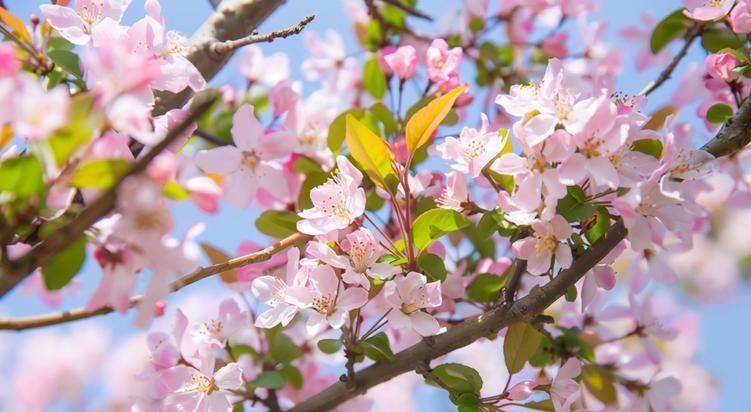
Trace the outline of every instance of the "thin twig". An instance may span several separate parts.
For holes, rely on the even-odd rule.
[[[262,250],[231,259],[225,262],[212,265],[205,268],[200,267],[192,272],[181,277],[171,283],[170,290],[174,292],[210,276],[249,264],[268,260],[274,255],[298,243],[308,240],[311,236],[296,233]],[[84,308],[79,308],[66,311],[42,315],[17,318],[0,319],[0,330],[23,330],[59,324],[88,318],[113,312],[113,307],[106,306],[95,310],[88,310]],[[130,298],[130,308],[135,307],[143,298],[143,294]]]
[[[240,39],[227,41],[216,43],[212,46],[212,51],[217,54],[221,55],[227,52],[236,50],[241,47],[252,44],[266,42],[272,42],[278,38],[284,38],[298,34],[315,18],[315,15],[309,15],[302,19],[299,23],[292,27],[274,31],[264,35],[258,35],[255,33],[249,36]]]
[[[639,94],[646,96],[655,90],[668,80],[679,63],[687,53],[688,50],[693,42],[703,31],[704,25],[702,24],[695,24],[686,34],[684,44],[677,54],[675,55],[673,59],[663,70],[660,74],[657,79],[648,84]]]
[[[520,281],[521,277],[526,270],[527,263],[526,260],[516,259],[513,263],[508,281],[504,290],[504,294],[503,298],[505,303],[513,303],[515,294],[518,288]]]

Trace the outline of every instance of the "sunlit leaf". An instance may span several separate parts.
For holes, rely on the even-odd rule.
[[[406,142],[408,150],[413,153],[427,142],[449,112],[460,94],[464,92],[467,88],[466,86],[460,86],[453,89],[444,95],[433,100],[424,107],[415,113],[409,120],[406,127]]]

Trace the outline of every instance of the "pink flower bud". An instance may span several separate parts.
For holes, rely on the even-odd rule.
[[[508,394],[506,398],[513,401],[518,401],[525,400],[530,397],[536,385],[537,384],[533,381],[526,380],[528,381],[523,381],[515,385],[509,389]]]
[[[384,60],[388,66],[401,80],[405,80],[413,75],[416,69],[417,61],[417,56],[415,48],[412,46],[403,46],[398,48],[395,52],[384,56]]]
[[[733,31],[740,34],[746,34],[751,33],[751,9],[746,1],[741,0],[734,7],[729,16],[730,23]]]
[[[163,316],[166,310],[167,306],[168,305],[166,300],[160,300],[156,302],[154,309],[154,315],[155,317],[159,317]]]
[[[737,58],[731,53],[718,53],[707,56],[705,61],[706,65],[706,69],[708,73],[712,78],[725,81],[727,82],[736,79],[737,75],[732,71],[738,64]]]

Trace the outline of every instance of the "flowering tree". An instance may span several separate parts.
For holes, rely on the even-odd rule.
[[[659,77],[632,96],[613,89],[623,63],[621,51],[601,40],[606,23],[592,20],[597,0],[504,1],[490,7],[487,0],[465,0],[442,26],[414,0],[346,1],[362,52],[347,53],[341,34],[330,30],[322,37],[309,27],[313,15],[285,29],[259,35],[257,26],[283,3],[279,0],[212,1],[216,8],[190,40],[168,29],[158,0],[147,0],[138,20],[128,26],[121,20],[131,0],[55,0],[26,21],[0,7],[0,253],[0,298],[24,289],[40,294],[51,307],[74,288],[84,260],[95,259],[102,271],[85,307],[27,317],[0,319],[0,330],[22,330],[62,324],[114,312],[135,311],[134,327],[148,328],[154,317],[168,316],[174,327],[138,337],[146,353],[129,342],[109,354],[96,333],[81,331],[68,338],[48,338],[55,345],[88,347],[86,356],[56,362],[60,375],[39,372],[50,362],[43,341],[34,341],[26,368],[13,377],[17,385],[68,385],[78,392],[98,368],[84,359],[117,359],[129,382],[106,403],[111,410],[236,411],[261,409],[301,411],[395,409],[417,379],[442,390],[459,411],[554,410],[703,410],[712,396],[686,390],[684,379],[712,379],[694,361],[695,324],[689,311],[668,300],[659,282],[692,296],[713,297],[732,287],[748,245],[736,246],[732,235],[751,200],[748,144],[751,139],[750,58],[751,4],[743,0],[690,1],[658,22],[644,14],[645,28],[629,26],[619,34],[639,48],[635,68],[662,67]],[[178,232],[172,206],[190,201],[205,214],[219,214],[222,200],[245,211],[270,243],[244,242],[233,256],[200,240],[203,215]],[[168,306],[170,294],[216,274],[236,298],[205,301],[195,317],[186,308]],[[310,53],[301,63],[307,86],[290,78],[289,55],[265,55],[259,44],[300,33]],[[206,85],[236,52],[246,88]],[[661,106],[646,97],[677,76],[682,86]],[[23,410],[43,409],[63,394],[48,390],[45,397],[18,398]],[[707,53],[704,63],[675,71],[696,40]],[[713,254],[716,267],[696,258],[697,247]]]

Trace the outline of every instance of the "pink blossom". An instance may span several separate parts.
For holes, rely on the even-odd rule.
[[[307,307],[313,298],[313,292],[305,287],[311,268],[310,264],[300,265],[298,249],[294,248],[287,253],[287,264],[285,278],[267,275],[256,278],[252,284],[252,293],[265,304],[270,305],[270,309],[259,315],[255,323],[256,327],[271,328],[280,323],[285,327],[300,309]]]
[[[346,235],[340,246],[347,255],[338,255],[329,246],[322,242],[310,242],[306,251],[312,256],[336,268],[343,269],[342,280],[347,283],[361,286],[367,290],[371,287],[369,278],[385,280],[394,275],[400,273],[401,269],[386,262],[376,262],[385,252],[371,231],[365,228],[361,228]]]
[[[746,0],[739,0],[733,9],[730,13],[729,19],[733,32],[740,34],[746,34],[751,33],[751,8]]]
[[[115,245],[97,248],[94,255],[102,268],[102,277],[96,289],[92,294],[86,306],[87,309],[92,310],[106,306],[110,306],[120,313],[124,313],[131,307],[130,296],[134,289],[137,279],[137,272],[145,263],[141,258],[126,247],[115,249]]]
[[[224,348],[228,343],[241,329],[249,324],[249,317],[247,312],[241,310],[237,302],[233,299],[226,299],[219,304],[218,316],[201,323],[195,332],[196,339],[207,344],[216,349]]]
[[[489,126],[489,122],[486,115],[482,114],[482,124],[479,130],[472,128],[464,127],[461,132],[458,139],[452,136],[447,137],[444,143],[437,146],[437,150],[441,153],[443,158],[455,161],[451,165],[452,168],[463,173],[469,173],[471,177],[476,178],[481,174],[484,167],[500,153],[503,148],[506,141],[497,131],[488,130]]]
[[[243,385],[242,371],[237,363],[233,362],[227,364],[215,371],[215,359],[212,353],[202,356],[200,369],[180,365],[175,367],[176,371],[184,380],[183,384],[168,400],[168,404],[173,405],[179,410],[190,410],[196,412],[209,412],[230,410],[232,406],[228,398],[233,395],[231,391],[240,389]]]
[[[22,67],[17,55],[15,46],[9,43],[0,43],[0,78],[7,77],[12,77],[16,75]]]
[[[526,400],[530,397],[536,385],[534,381],[527,380],[518,383],[511,387],[508,391],[507,399],[514,401]]]
[[[416,272],[411,272],[403,277],[398,277],[391,281],[386,283],[384,287],[384,297],[391,309],[387,317],[390,325],[397,329],[411,329],[423,336],[434,335],[440,331],[440,326],[435,318],[421,309],[427,309],[440,306],[442,300],[440,280],[428,283],[425,276]]]
[[[311,271],[309,278],[313,292],[310,301],[306,302],[308,307],[308,315],[307,324],[309,328],[314,328],[326,322],[333,328],[340,329],[348,317],[350,311],[364,306],[368,300],[368,293],[365,289],[358,287],[345,288],[342,282],[336,275],[332,267],[327,265],[322,265]]]
[[[531,226],[534,231],[534,235],[518,240],[512,244],[512,251],[516,258],[527,260],[527,271],[534,275],[539,275],[549,271],[551,259],[555,254],[555,261],[564,269],[568,268],[572,262],[572,256],[570,246],[560,241],[567,238],[571,235],[572,231],[570,226],[562,216],[556,215],[549,221],[536,220],[531,223]]]
[[[296,107],[299,99],[299,93],[294,89],[292,84],[288,81],[284,81],[278,83],[269,90],[268,97],[274,109],[273,116],[277,117],[284,113],[291,111]]]
[[[464,210],[464,206],[469,200],[469,191],[467,183],[467,176],[463,173],[455,171],[447,173],[447,180],[446,185],[441,192],[439,197],[436,202],[439,207],[448,209],[452,209],[460,212]]]
[[[573,380],[581,374],[581,362],[573,356],[560,368],[551,385],[550,392],[550,396],[556,412],[569,412],[572,406],[581,396],[580,384]]]
[[[238,64],[240,72],[244,75],[246,79],[252,83],[257,82],[269,86],[273,86],[289,78],[290,74],[289,57],[285,54],[280,52],[272,54],[268,56],[264,56],[262,49],[257,45],[251,45],[245,47],[240,56]]]
[[[714,53],[707,56],[705,60],[706,69],[709,75],[716,79],[729,82],[737,78],[737,74],[733,72],[733,69],[738,66],[739,62],[737,58],[731,53]]]
[[[566,58],[569,53],[566,44],[568,40],[568,32],[559,32],[549,37],[542,41],[540,45],[541,50],[546,54],[552,57],[557,58]]]
[[[314,31],[305,31],[303,34],[303,40],[307,49],[311,52],[311,57],[303,61],[302,68],[304,75],[310,80],[314,80],[337,71],[345,60],[346,54],[343,38],[336,32],[332,30],[328,30],[325,35],[325,38],[321,38]]]
[[[77,5],[75,10],[68,7],[57,5],[41,5],[40,9],[51,26],[57,30],[66,39],[75,44],[82,45],[86,44],[90,41],[92,32],[95,26],[105,19],[110,19],[116,22],[120,21],[131,0],[76,0]]]
[[[450,76],[457,72],[462,59],[462,50],[459,46],[449,49],[445,40],[441,39],[434,39],[431,44],[427,52],[426,59],[426,63],[428,74],[430,81],[440,84],[444,83],[449,80]]]
[[[37,80],[27,76],[21,76],[20,81],[21,86],[18,93],[14,109],[15,122],[14,124],[16,133],[28,140],[35,140],[48,138],[54,131],[67,124],[70,107],[70,98],[66,87],[61,85],[46,91]]]
[[[297,227],[300,232],[312,235],[323,235],[335,230],[343,229],[350,225],[353,221],[365,212],[365,194],[363,189],[359,187],[362,180],[362,173],[358,170],[343,156],[337,156],[338,171],[327,182],[312,189],[310,194],[313,207],[302,211],[298,214],[303,219],[297,222]]]
[[[685,15],[695,20],[702,21],[707,21],[718,20],[727,15],[735,3],[735,0],[684,0],[684,4],[687,10],[683,10]]]
[[[280,165],[271,161],[288,153],[289,147],[289,140],[286,134],[281,132],[265,135],[263,127],[254,115],[253,107],[249,105],[243,105],[236,112],[233,117],[232,135],[235,146],[223,146],[207,150],[200,151],[196,156],[196,164],[205,171],[229,176],[228,182],[225,193],[229,202],[238,207],[247,207],[254,199],[258,190],[261,186],[273,194],[284,195],[286,191]]]
[[[250,282],[261,275],[265,274],[273,268],[284,265],[286,262],[286,256],[280,253],[279,254],[275,254],[268,260],[261,262],[253,263],[237,268],[237,281],[240,283]],[[265,248],[251,241],[244,241],[238,245],[235,252],[237,256],[241,256],[261,250]]]
[[[393,52],[383,57],[384,60],[391,70],[394,73],[403,81],[411,77],[415,72],[417,64],[417,56],[415,48],[409,45],[400,47]]]

